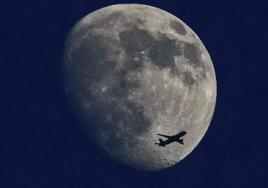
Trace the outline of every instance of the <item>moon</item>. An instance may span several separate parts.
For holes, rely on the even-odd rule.
[[[216,78],[214,68],[210,56],[198,36],[182,21],[168,12],[152,6],[137,4],[119,4],[106,7],[89,14],[80,20],[70,32],[66,40],[64,51],[64,69],[65,91],[70,100],[75,113],[88,134],[105,154],[121,163],[140,170],[151,171],[163,169],[175,165],[193,151],[205,134],[211,121],[215,107],[216,97]],[[175,142],[162,147],[156,144],[160,138],[158,134],[174,135],[182,131],[188,132],[184,137],[184,145]]]

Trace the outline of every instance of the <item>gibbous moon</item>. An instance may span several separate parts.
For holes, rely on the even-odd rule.
[[[94,139],[95,143],[110,157],[131,167],[147,171],[164,169],[177,163],[187,156],[198,144],[207,130],[214,112],[216,97],[216,79],[213,64],[206,49],[196,34],[184,22],[167,12],[151,6],[136,4],[119,4],[100,9],[86,16],[79,21],[70,32],[66,41],[64,56],[65,91],[72,102],[71,106],[87,132],[88,136]],[[183,136],[184,144],[175,142],[162,147],[156,144],[160,139],[165,139],[157,134],[174,135],[184,131],[188,133]]]

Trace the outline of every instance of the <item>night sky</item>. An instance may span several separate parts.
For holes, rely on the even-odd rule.
[[[94,188],[103,187],[128,187],[132,188],[148,187],[173,188],[202,187],[206,188],[247,187],[263,188],[268,187],[268,106],[267,98],[268,94],[268,46],[268,4],[263,1],[249,1],[245,0],[227,1],[188,0],[182,1],[132,1],[158,7],[173,14],[182,20],[196,32],[210,53],[214,66],[217,78],[218,93],[216,107],[212,122],[204,138],[194,151],[176,166],[157,172],[144,172],[136,171],[115,162],[106,157],[93,145],[85,134],[71,111],[65,97],[61,77],[62,54],[64,41],[69,31],[80,18],[93,11],[108,5],[121,3],[125,1],[59,0],[28,1],[2,0],[0,4],[0,28],[1,38],[0,111],[0,188],[33,188],[90,187]]]

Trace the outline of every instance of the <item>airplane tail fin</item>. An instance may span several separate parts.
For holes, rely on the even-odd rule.
[[[184,140],[183,139],[179,139],[177,142],[183,145],[184,145]]]
[[[160,146],[163,146],[164,147],[163,141],[164,142],[160,137],[159,142],[160,143],[154,143]]]

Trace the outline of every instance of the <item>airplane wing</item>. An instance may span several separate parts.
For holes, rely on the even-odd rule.
[[[166,138],[171,138],[171,136],[160,134],[157,135],[162,136]]]

